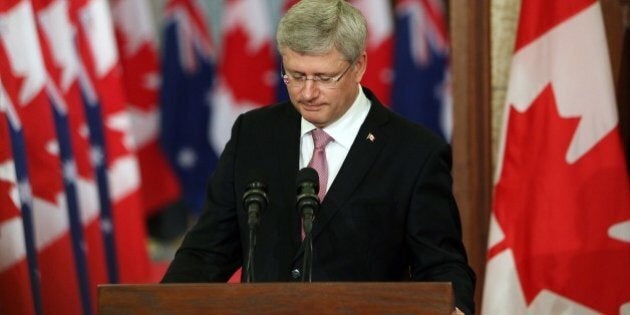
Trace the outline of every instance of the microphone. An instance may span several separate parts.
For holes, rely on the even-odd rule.
[[[258,225],[260,213],[264,211],[268,203],[268,200],[266,192],[266,185],[260,181],[253,181],[249,183],[243,196],[243,205],[248,214],[248,225],[255,228]]]
[[[319,200],[317,195],[319,188],[319,177],[317,172],[313,168],[307,167],[299,170],[297,177],[297,204],[298,210],[303,219],[303,228],[306,236],[312,229],[312,224],[314,219],[315,213],[319,208]]]
[[[246,282],[253,282],[254,276],[254,255],[256,243],[256,231],[259,221],[259,217],[264,210],[265,210],[268,203],[268,199],[266,191],[266,185],[262,182],[258,180],[254,180],[249,183],[243,195],[243,205],[248,214],[249,236],[248,254],[246,268]]]
[[[305,250],[303,268],[302,281],[304,281],[308,278],[308,282],[311,282],[312,274],[312,239],[311,235],[313,223],[316,213],[319,209],[319,200],[317,195],[319,188],[319,177],[317,172],[313,168],[307,167],[302,169],[298,172],[296,181],[297,185],[297,207],[302,219],[302,227],[304,231],[304,238]]]

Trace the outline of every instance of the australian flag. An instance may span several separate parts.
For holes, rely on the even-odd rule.
[[[396,0],[395,5],[396,29],[395,44],[394,68],[395,72],[392,95],[392,106],[395,111],[412,120],[428,127],[449,141],[452,128],[452,108],[450,78],[448,74],[449,51],[444,4],[443,0]]]
[[[175,168],[178,177],[181,182],[184,200],[195,213],[200,211],[204,201],[206,182],[217,163],[217,154],[212,148],[207,132],[211,116],[210,93],[213,82],[214,69],[212,40],[206,20],[205,11],[200,2],[193,0],[169,0],[165,8],[165,23],[163,31],[162,79],[161,104],[161,125],[160,140],[169,160]]]

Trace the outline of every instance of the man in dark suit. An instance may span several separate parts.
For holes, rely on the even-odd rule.
[[[234,124],[231,136],[208,187],[206,208],[196,224],[188,233],[164,277],[163,282],[199,282],[226,281],[245,262],[248,251],[248,217],[242,203],[242,197],[254,174],[261,174],[268,187],[268,208],[261,214],[258,228],[255,258],[256,281],[294,281],[301,278],[304,254],[300,217],[296,208],[296,175],[299,169],[313,164],[317,154],[323,157],[324,170],[320,170],[321,207],[312,229],[313,248],[312,281],[448,281],[453,283],[457,307],[469,315],[475,311],[473,299],[475,276],[468,264],[461,238],[461,227],[457,206],[452,194],[451,155],[449,145],[426,129],[410,122],[386,109],[368,89],[359,86],[367,64],[365,45],[367,30],[365,19],[360,12],[343,0],[303,0],[290,9],[278,25],[277,42],[282,58],[282,72],[291,101],[251,111],[240,116]],[[318,144],[321,137],[327,138],[325,145]]]

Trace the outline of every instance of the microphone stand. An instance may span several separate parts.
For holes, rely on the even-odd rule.
[[[306,281],[311,282],[312,278],[313,251],[312,236],[312,232],[313,222],[315,218],[315,214],[319,209],[319,200],[317,195],[319,179],[317,171],[309,167],[299,170],[297,177],[298,194],[297,199],[297,207],[302,217],[302,227],[305,237],[303,241],[304,251],[302,282]]]
[[[256,244],[256,231],[258,223],[258,214],[257,216],[259,205],[256,203],[254,203],[250,206],[257,208],[253,211],[250,210],[248,219],[249,231],[249,237],[248,260],[246,266],[246,282],[248,283],[253,282],[254,276],[254,261],[255,257],[254,255]]]
[[[243,203],[245,208],[248,213],[249,239],[247,262],[245,266],[246,278],[246,282],[249,283],[254,281],[255,277],[254,267],[256,239],[256,232],[259,221],[259,215],[267,205],[268,201],[266,194],[266,186],[260,182],[252,182],[249,186],[243,197]]]
[[[314,218],[314,206],[316,206],[317,200],[313,206],[312,202],[305,202],[303,209],[303,227],[305,235],[304,242],[304,256],[303,267],[302,282],[312,282],[312,261],[313,259],[312,230]],[[311,201],[310,199],[307,200]]]

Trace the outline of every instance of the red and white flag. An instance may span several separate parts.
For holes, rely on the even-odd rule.
[[[0,310],[7,314],[34,314],[35,310],[31,288],[26,253],[25,237],[16,176],[16,170],[11,147],[10,133],[8,123],[9,119],[6,107],[6,94],[0,82]]]
[[[78,208],[80,212],[81,225],[83,230],[86,269],[89,276],[89,292],[91,301],[97,301],[97,285],[110,282],[107,275],[107,266],[99,216],[100,210],[97,185],[95,179],[95,170],[90,159],[90,146],[83,103],[80,93],[78,80],[80,63],[74,41],[74,31],[71,27],[68,2],[59,0],[31,0],[33,4],[39,33],[42,52],[47,70],[50,78],[47,88],[49,97],[59,116],[65,116],[72,147],[72,161],[76,166],[75,177]]]
[[[368,67],[361,83],[371,89],[383,104],[391,105],[391,86],[393,77],[392,68],[393,61],[394,29],[393,13],[390,0],[354,0],[350,3],[360,10],[366,18],[368,27],[367,51],[368,59]]]
[[[591,0],[559,1],[527,0],[522,2],[521,13],[506,102],[506,111],[499,155],[489,239],[488,259],[482,309],[484,314],[630,314],[630,185],[620,138],[611,70],[599,1]]]
[[[159,60],[156,48],[156,38],[155,27],[149,0],[110,0],[120,58],[124,72],[123,76],[128,108],[132,122],[132,134],[137,147],[137,155],[140,167],[142,187],[141,188],[145,209],[149,215],[177,201],[180,197],[180,188],[172,166],[167,162],[166,157],[158,142],[160,114],[158,108],[158,92],[160,87],[159,66]]]
[[[32,198],[34,233],[41,278],[42,305],[44,310],[54,310],[60,313],[71,314],[80,313],[82,309],[68,220],[67,203],[62,177],[59,150],[51,108],[45,90],[47,76],[41,53],[32,7],[29,1],[10,0],[1,2],[0,9],[0,61],[2,72],[2,85],[7,89],[4,102],[11,103],[7,106],[14,111],[16,120],[23,133]],[[25,252],[19,255],[11,256],[1,264],[8,266],[21,263],[25,257]],[[1,229],[9,222],[5,221]]]
[[[212,97],[213,114],[211,124],[210,136],[215,152],[221,152],[229,138],[232,125],[239,114],[248,110],[275,102],[276,85],[279,72],[274,52],[272,23],[268,12],[269,8],[267,1],[261,0],[228,0],[225,5],[222,23],[222,49],[219,58],[217,84],[214,89]]]
[[[100,106],[104,143],[99,147],[92,149],[95,166],[105,164],[107,168],[108,192],[112,207],[112,221],[120,282],[143,282],[149,280],[150,270],[145,236],[144,211],[140,191],[140,177],[131,127],[131,120],[127,108],[118,54],[109,4],[106,0],[70,0],[70,14],[73,28],[78,32],[76,40],[87,83],[85,100],[91,108]],[[94,121],[87,117],[95,131],[100,128],[93,126]],[[106,229],[111,226],[105,220],[104,224]]]

